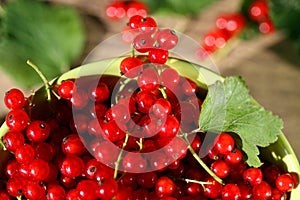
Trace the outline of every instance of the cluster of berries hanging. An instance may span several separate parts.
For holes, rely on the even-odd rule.
[[[255,0],[249,5],[248,9],[247,14],[241,13],[242,12],[236,13],[232,13],[218,16],[215,22],[216,26],[214,29],[205,34],[203,39],[202,46],[204,51],[199,51],[199,57],[204,58],[210,54],[222,48],[226,45],[227,41],[233,37],[238,35],[249,23],[256,23],[258,27],[259,33],[266,34],[270,33],[274,31],[274,26],[270,18],[269,13],[269,9],[267,0]]]
[[[128,18],[129,18],[134,15],[140,15],[145,17],[148,13],[148,9],[147,5],[142,2],[136,1],[115,1],[106,6],[106,14],[110,19],[117,20],[123,19],[127,17]]]

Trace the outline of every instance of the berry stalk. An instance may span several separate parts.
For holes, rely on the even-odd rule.
[[[115,180],[117,177],[118,171],[120,162],[124,149],[126,146],[129,138],[129,134],[127,133],[126,133],[124,142],[120,151],[117,159],[115,163],[114,178]]]
[[[2,141],[2,137],[9,131],[9,127],[5,124],[7,123],[3,123],[0,128],[0,145],[4,151],[5,149],[6,151],[6,148]]]
[[[188,146],[189,151],[191,152],[193,156],[197,161],[209,175],[213,177],[215,180],[221,184],[223,184],[223,180],[221,179],[212,171],[211,170],[202,160],[197,154],[191,146],[188,140],[187,135],[188,134],[184,134],[184,136],[183,137]]]

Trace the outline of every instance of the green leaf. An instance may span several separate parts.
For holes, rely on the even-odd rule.
[[[224,82],[218,81],[209,87],[207,96],[203,103],[199,122],[200,128],[204,131],[210,131],[219,133],[224,132],[236,133],[240,137],[242,144],[242,148],[247,156],[247,163],[251,166],[257,167],[262,164],[258,156],[259,154],[259,147],[265,147],[277,140],[277,137],[283,127],[283,123],[281,119],[265,109],[253,100],[245,83],[241,77],[227,77]]]
[[[36,64],[49,80],[53,78],[70,68],[70,66],[81,53],[83,48],[84,38],[83,28],[78,15],[73,8],[62,6],[52,6],[42,2],[25,0],[27,1],[18,0],[5,4],[4,8],[4,12],[0,22],[0,30],[1,34],[0,45],[0,67],[17,82],[24,87],[31,87],[42,82],[39,77],[25,62],[29,59]]]

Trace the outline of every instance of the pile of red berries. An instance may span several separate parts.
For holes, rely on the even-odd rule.
[[[180,75],[175,69],[165,64],[165,60],[155,51],[173,49],[174,35],[168,31],[158,30],[152,18],[132,16],[130,26],[138,27],[138,33],[136,37],[150,35],[152,45],[137,48],[137,43],[133,45],[137,51],[145,52],[149,55],[126,57],[120,63],[121,76],[103,75],[84,76],[47,86],[46,90],[51,92],[47,99],[41,94],[34,94],[27,98],[19,89],[11,89],[5,96],[5,104],[11,110],[6,117],[6,125],[9,130],[2,138],[3,147],[11,153],[11,157],[4,165],[5,183],[0,189],[0,200],[8,200],[14,198],[36,200],[65,200],[94,200],[98,199],[135,200],[141,199],[158,200],[220,199],[227,200],[281,200],[288,199],[289,192],[299,184],[298,174],[291,172],[285,172],[277,166],[265,163],[261,168],[249,167],[243,159],[243,153],[236,143],[234,133],[222,133],[217,135],[199,130],[198,123],[202,103],[207,93],[206,89],[200,87],[192,80]],[[39,104],[49,105],[43,110]],[[214,138],[207,143],[207,138]],[[151,51],[157,56],[153,57]],[[149,26],[152,31],[148,32]]]
[[[126,17],[129,18],[135,15],[139,15],[144,17],[147,16],[148,10],[148,9],[147,5],[142,2],[136,1],[121,1],[117,0],[119,1],[115,1],[106,6],[106,14],[109,18],[114,20],[118,20],[122,19]]]

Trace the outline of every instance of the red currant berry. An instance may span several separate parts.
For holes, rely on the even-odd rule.
[[[22,91],[16,88],[13,88],[6,92],[4,99],[4,102],[7,108],[14,110],[17,109],[21,109],[25,106],[26,100],[24,95]]]
[[[13,132],[9,131],[3,136],[2,141],[6,149],[11,152],[15,152],[17,148],[24,145],[25,141],[25,139],[23,133],[19,132]]]
[[[148,172],[146,173],[142,173],[137,176],[137,183],[142,187],[148,189],[150,189],[154,187],[157,180],[157,173],[155,172]]]
[[[5,168],[5,175],[9,178],[11,178],[19,174],[19,165],[17,161],[13,159],[14,160],[9,160],[6,165]]]
[[[58,94],[61,98],[69,100],[72,98],[73,92],[75,89],[75,84],[73,80],[66,80],[64,81],[58,86],[57,91]]]
[[[16,131],[16,132],[24,130],[27,126],[29,121],[29,118],[27,114],[24,110],[18,109],[17,109],[9,112],[6,116],[6,123],[10,130],[12,131]]]
[[[139,16],[146,17],[148,12],[148,8],[147,8],[146,4],[142,3],[144,2],[131,1],[128,5],[127,11],[126,14],[127,12],[127,17],[131,18],[132,17],[137,15]]]
[[[241,199],[250,200],[252,197],[252,187],[249,185],[245,183],[241,182],[239,182],[238,185],[240,191],[241,197]]]
[[[269,15],[269,11],[267,2],[266,1],[256,0],[249,6],[249,15],[252,19],[256,21],[260,21],[264,19]]]
[[[54,155],[54,148],[51,144],[43,142],[44,143],[40,143],[36,144],[35,149],[35,154],[36,158],[39,158],[44,160],[48,162],[50,162],[52,159]]]
[[[246,169],[243,173],[243,178],[245,182],[250,184],[250,185],[254,186],[261,183],[263,179],[263,175],[261,169],[257,168],[252,168],[254,167]]]
[[[73,92],[72,98],[70,100],[72,104],[72,107],[76,109],[80,109],[84,108],[87,104],[88,103],[88,99],[89,99],[86,91],[77,89],[77,90]]]
[[[173,194],[176,188],[176,186],[174,182],[169,177],[163,176],[157,180],[157,181],[155,185],[155,190],[158,197],[162,198],[170,196]]]
[[[184,158],[187,152],[188,147],[187,146],[186,142],[181,138],[178,137],[174,137],[165,147],[164,149],[165,151],[172,161],[175,160],[179,160]]]
[[[92,180],[82,180],[77,184],[76,189],[78,193],[79,199],[88,199],[86,200],[98,199],[96,198],[98,186],[96,182]]]
[[[209,177],[203,180],[206,182],[208,182],[211,184],[207,184],[205,185],[205,189],[204,193],[206,197],[214,199],[219,197],[221,194],[222,188],[222,184],[221,184],[214,179],[215,178]]]
[[[91,87],[89,91],[90,91],[90,99],[96,102],[97,103],[101,103],[107,101],[110,96],[110,91],[107,85],[108,84],[106,84],[102,82],[98,83],[98,84],[96,88],[92,87]]]
[[[62,174],[63,175],[72,178],[74,178],[78,176],[82,175],[84,167],[84,164],[81,158],[78,157],[73,155],[67,155],[62,161],[62,162],[60,165],[60,171]]]
[[[203,189],[201,185],[196,183],[188,183],[186,186],[186,191],[187,195],[191,196],[195,197],[193,196],[198,196],[202,193]]]
[[[26,130],[26,135],[29,140],[36,143],[45,141],[48,137],[50,133],[50,127],[46,122],[39,120],[34,120],[36,121],[32,121],[28,126]]]
[[[24,190],[23,192],[26,198],[29,199],[41,199],[46,196],[46,191],[44,187],[39,184],[39,182],[31,181],[27,181],[25,185],[24,186]]]
[[[23,194],[24,180],[18,177],[14,177],[9,179],[8,180],[6,184],[6,190],[10,196],[17,197],[17,196],[21,196]]]
[[[160,98],[156,100],[151,108],[151,113],[152,113],[157,117],[161,119],[165,119],[167,115],[169,115],[171,112],[172,108],[171,104],[168,100],[163,98]]]
[[[149,113],[150,108],[153,106],[156,100],[152,93],[151,93],[147,91],[139,91],[141,92],[137,93],[136,97],[138,108],[139,111],[143,113]]]
[[[271,186],[267,183],[263,181],[262,182],[253,186],[253,198],[256,199],[266,199],[266,200],[271,198],[272,192],[272,190]]]
[[[144,17],[139,25],[139,27],[140,31],[145,32],[149,32],[151,33],[155,31],[157,27],[156,21],[151,17],[145,17],[145,19]]]
[[[235,184],[228,183],[230,184],[227,184],[223,187],[222,192],[222,200],[237,200],[241,199],[241,195],[239,187]]]
[[[129,18],[129,22],[128,24],[131,29],[138,29],[140,24],[142,21],[143,18],[145,18],[140,15],[134,15]]]
[[[105,164],[109,164],[114,163],[117,159],[119,152],[116,146],[114,146],[111,142],[107,141],[103,142],[101,142],[99,146],[96,147],[95,151],[95,155],[94,155],[96,159],[100,162]]]
[[[129,152],[124,156],[122,164],[125,170],[129,172],[131,172],[140,173],[145,171],[147,167],[147,160],[139,153],[135,153]]]
[[[155,90],[159,87],[160,83],[160,79],[158,74],[155,68],[149,67],[142,71],[142,72],[138,77],[138,85],[141,89],[142,90],[146,91],[151,92]]]
[[[279,175],[280,177],[281,172],[280,168],[278,166],[274,165],[270,165],[263,168],[263,174],[266,181],[270,184],[271,184],[275,183],[275,179],[276,180]]]
[[[165,50],[168,50],[173,48],[177,45],[178,41],[178,38],[175,31],[173,30],[167,29],[163,29],[165,30],[160,30],[156,33],[155,37],[157,42],[158,42],[159,48],[161,48]]]
[[[124,18],[126,15],[126,6],[124,2],[121,2],[117,1],[113,3],[111,3],[111,4],[107,6],[106,10],[106,14],[110,19],[117,20]]]
[[[12,197],[3,189],[1,189],[0,192],[0,199],[3,200],[12,200]]]
[[[278,189],[283,192],[287,192],[291,191],[294,187],[294,181],[292,177],[289,173],[284,173],[286,174],[283,174],[278,177],[277,178],[275,182],[277,189]]]
[[[229,152],[233,150],[235,146],[235,142],[233,138],[230,134],[226,133],[220,133],[222,134],[218,135],[216,139],[215,138],[214,148],[221,154],[225,155]]]
[[[276,188],[272,188],[272,194],[271,199],[274,200],[285,200],[287,199],[286,195],[287,194],[279,190],[275,187]]]
[[[66,193],[65,189],[61,186],[57,184],[51,183],[47,185],[47,200],[65,200],[66,198]]]
[[[161,131],[159,133],[160,136],[164,138],[172,138],[176,136],[179,130],[180,126],[180,124],[178,120],[175,116],[169,115],[168,115],[165,122],[162,126]]]
[[[230,171],[230,167],[225,161],[221,160],[217,160],[212,163],[210,169],[211,167],[211,169],[218,177],[222,179],[227,177]]]
[[[148,55],[149,60],[153,63],[158,64],[162,64],[166,63],[166,62],[168,58],[168,51],[163,49],[153,48],[154,49],[150,49]]]
[[[109,200],[114,198],[113,197],[117,194],[118,188],[117,182],[113,179],[112,178],[107,180],[105,180],[99,187],[98,185],[97,194],[98,198],[105,200]]]
[[[120,68],[122,74],[129,78],[133,78],[138,76],[138,75],[142,70],[143,69],[142,62],[140,59],[133,57],[127,57],[121,61]]]
[[[70,134],[63,139],[62,143],[61,148],[64,154],[69,155],[75,155],[79,156],[83,154],[86,150],[84,145],[81,140],[81,138],[77,135],[79,134]]]
[[[237,148],[234,149],[226,154],[225,157],[225,161],[231,164],[239,164],[237,163],[241,162],[242,158],[243,158],[243,154],[241,150]]]
[[[16,159],[18,163],[22,163],[27,164],[31,162],[34,158],[35,156],[35,152],[34,148],[30,145],[28,144],[24,144],[24,145],[16,149],[15,153],[14,156],[15,154],[15,159]]]
[[[223,48],[226,44],[226,43],[229,38],[226,31],[218,29],[209,32],[205,35],[203,40],[204,42],[203,46],[205,50],[212,52],[218,49]]]
[[[41,159],[35,159],[30,163],[28,167],[30,179],[31,177],[33,180],[40,181],[44,180],[48,177],[50,170],[50,166],[49,168],[48,162],[45,161]]]
[[[75,189],[71,189],[67,192],[66,196],[66,200],[78,200],[80,198],[79,195],[78,191]]]
[[[294,184],[294,188],[298,187],[299,183],[299,177],[298,173],[294,172],[290,172],[291,177],[292,176]]]
[[[165,87],[172,89],[175,88],[178,84],[180,80],[180,78],[178,73],[175,69],[169,68],[165,68],[167,69],[164,69],[160,75],[161,79],[161,84],[164,88]]]
[[[147,52],[151,49],[153,48],[154,42],[153,37],[152,39],[151,34],[147,33],[139,33],[133,40],[133,45],[136,51],[143,53]]]
[[[273,23],[270,19],[266,19],[268,20],[262,21],[259,25],[259,31],[264,34],[268,34],[274,32],[275,28]]]

